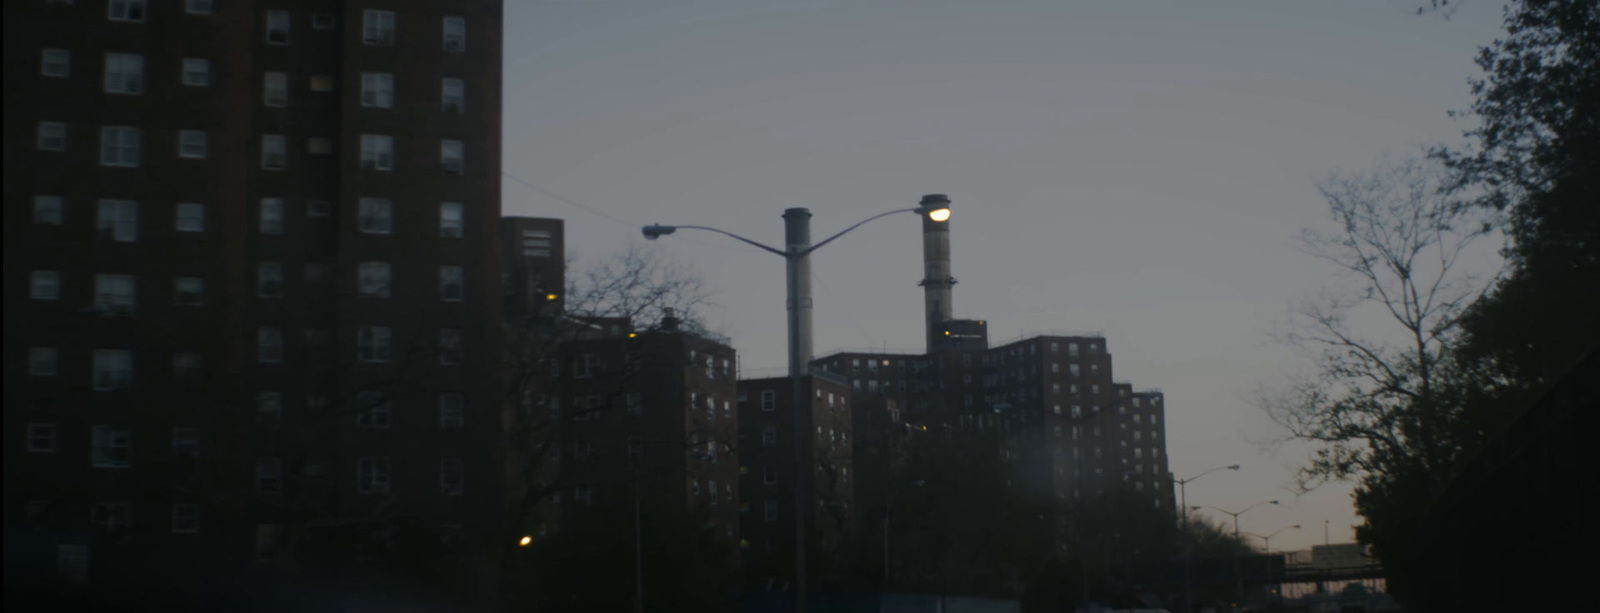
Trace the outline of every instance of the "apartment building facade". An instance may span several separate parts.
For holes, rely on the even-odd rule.
[[[156,553],[228,576],[272,566],[286,558],[317,518],[409,516],[466,553],[494,550],[503,513],[498,332],[503,308],[498,247],[501,7],[499,0],[358,2],[264,1],[26,0],[5,3],[5,341],[6,523],[73,537],[59,555],[88,583],[146,563]]]

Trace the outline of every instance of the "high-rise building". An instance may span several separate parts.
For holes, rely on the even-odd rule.
[[[5,3],[5,434],[5,523],[57,535],[59,562],[89,584],[134,568],[188,561],[229,577],[302,555],[317,525],[368,522],[376,546],[385,546],[398,516],[465,551],[494,550],[503,513],[498,333],[503,305],[498,247],[501,98],[501,2],[497,0],[349,2],[29,0]]]

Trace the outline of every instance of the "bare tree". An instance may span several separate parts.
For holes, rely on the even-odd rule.
[[[1461,269],[1462,257],[1476,241],[1491,231],[1480,210],[1468,207],[1448,187],[1451,178],[1435,163],[1419,159],[1384,160],[1369,171],[1333,173],[1318,186],[1333,221],[1328,231],[1304,229],[1300,238],[1304,251],[1334,265],[1359,284],[1355,291],[1331,292],[1299,306],[1282,341],[1311,353],[1316,374],[1292,382],[1285,391],[1259,393],[1258,402],[1291,438],[1315,443],[1313,459],[1299,471],[1299,487],[1305,491],[1329,479],[1377,478],[1400,473],[1427,475],[1431,487],[1438,488],[1460,447],[1450,433],[1459,406],[1452,388],[1459,376],[1448,357],[1463,310],[1488,287],[1487,279]]]

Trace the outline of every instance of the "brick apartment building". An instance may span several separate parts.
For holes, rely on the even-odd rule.
[[[497,0],[423,1],[20,0],[4,4],[5,31],[5,525],[55,538],[57,559],[36,561],[91,583],[131,566],[194,562],[228,577],[277,562],[316,517],[408,517],[468,552],[492,548],[503,512],[498,330],[503,305],[498,247],[501,90],[501,2]]]
[[[738,382],[739,467],[742,520],[741,564],[758,584],[768,580],[780,583],[792,578],[795,534],[795,478],[804,478],[805,529],[811,539],[807,549],[815,556],[836,546],[839,538],[855,526],[853,438],[853,401],[846,378],[817,369],[802,379],[802,390],[810,404],[801,413],[803,466],[810,467],[810,475],[796,476],[792,379],[785,377],[742,380]]]

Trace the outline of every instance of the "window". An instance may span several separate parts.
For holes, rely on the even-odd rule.
[[[440,469],[440,493],[448,496],[458,496],[464,494],[464,472],[462,459],[449,458],[441,460]]]
[[[359,202],[360,232],[371,234],[391,234],[393,225],[392,206],[391,200],[380,198],[361,198]]]
[[[465,50],[466,28],[465,18],[460,17],[444,17],[443,22],[443,50],[451,52],[460,52]]]
[[[184,58],[182,62],[181,81],[182,85],[193,87],[208,87],[210,82],[209,60],[197,58]]]
[[[37,129],[37,149],[44,151],[64,151],[67,146],[67,129],[65,123],[55,122],[39,122]]]
[[[131,351],[102,349],[94,351],[93,358],[93,388],[97,391],[108,391],[122,389],[131,386],[133,376]]]
[[[142,81],[143,56],[136,54],[108,53],[105,57],[105,68],[103,84],[104,92],[118,94],[141,94],[143,90]]]
[[[370,298],[387,298],[391,297],[392,277],[392,268],[389,262],[361,262],[358,267],[358,290],[360,296]]]
[[[312,137],[307,139],[307,152],[311,154],[324,155],[331,155],[333,152],[333,144],[331,139],[324,137]]]
[[[364,72],[362,76],[362,88],[361,103],[362,107],[387,108],[392,108],[394,99],[394,82],[393,75],[389,73]]]
[[[388,171],[393,170],[393,138],[389,135],[362,134],[360,138],[361,165],[362,169]]]
[[[443,170],[446,174],[459,175],[464,172],[464,147],[462,141],[454,140],[441,140],[440,159]]]
[[[111,426],[94,426],[91,431],[92,445],[92,466],[96,468],[125,468],[131,466],[131,433],[127,430],[115,428]]]
[[[57,451],[58,445],[58,424],[29,423],[27,429],[27,450],[31,453],[49,453]]]
[[[33,202],[33,222],[39,224],[62,225],[64,216],[64,201],[62,197],[49,195],[35,195]]]
[[[55,376],[58,372],[58,352],[56,348],[50,347],[31,347],[29,351],[28,374],[32,376]]]
[[[464,428],[465,408],[465,401],[463,393],[440,393],[439,400],[439,409],[440,429],[445,430],[460,430]]]
[[[174,354],[173,365],[173,372],[176,377],[182,379],[189,378],[193,378],[201,372],[201,361],[198,354],[189,352],[179,352]]]
[[[172,450],[175,457],[198,457],[200,450],[199,436],[198,429],[181,427],[172,429]]]
[[[257,561],[269,562],[276,559],[283,536],[281,524],[256,524],[255,554]]]
[[[282,135],[263,135],[261,147],[261,164],[263,169],[270,170],[283,170],[286,165],[286,154],[287,148],[286,137]]]
[[[774,500],[766,500],[764,503],[764,520],[769,523],[776,523],[778,520],[778,514],[779,508],[778,501]]]
[[[287,106],[288,90],[288,81],[287,74],[282,72],[265,72],[263,78],[263,104],[268,107],[283,107]]]
[[[174,305],[195,306],[203,304],[203,279],[195,277],[179,277],[174,279],[174,297],[173,301]]]
[[[275,11],[266,12],[266,43],[270,45],[284,45],[288,43],[290,27],[290,14],[286,11]]]
[[[390,359],[391,349],[392,331],[389,327],[377,326],[363,326],[358,329],[358,360],[367,363],[387,363]]]
[[[47,48],[42,51],[41,62],[41,75],[49,77],[68,77],[70,73],[70,51],[65,49]]]
[[[763,447],[775,447],[777,440],[777,432],[775,427],[765,427],[762,431],[762,443]]]
[[[763,483],[770,485],[777,484],[778,480],[777,469],[771,465],[763,465]]]
[[[330,217],[332,213],[332,206],[331,202],[324,200],[312,200],[307,202],[307,209],[306,214],[309,217],[322,218]]]
[[[443,112],[459,114],[464,113],[465,101],[464,80],[457,78],[443,78],[441,82],[441,100]]]
[[[120,200],[100,200],[98,204],[97,230],[100,237],[122,242],[134,242],[137,238],[138,219],[137,202]]]
[[[108,4],[108,19],[114,21],[144,22],[146,18],[146,0],[110,0]]]
[[[462,330],[457,328],[448,328],[439,330],[439,363],[443,365],[460,365],[464,359],[463,338]]]
[[[199,531],[200,512],[198,504],[174,504],[171,508],[171,529],[173,533],[193,534]]]
[[[441,266],[439,270],[439,286],[442,300],[449,302],[459,302],[463,300],[464,292],[464,269],[460,266]]]
[[[207,135],[204,131],[196,130],[179,130],[179,158],[190,159],[203,159],[207,157]]]
[[[761,407],[762,411],[775,411],[775,401],[776,395],[773,390],[763,390],[761,397]]]
[[[60,284],[59,273],[55,271],[33,271],[30,280],[30,298],[37,300],[59,300],[60,294]]]
[[[120,313],[133,312],[136,303],[135,286],[135,278],[129,275],[96,274],[95,279],[95,305],[103,312]]]
[[[581,460],[587,460],[592,458],[593,452],[593,446],[591,442],[581,440],[574,443],[574,457]]]
[[[124,502],[95,502],[92,511],[92,522],[97,529],[106,532],[115,532],[127,529],[131,524],[131,504]]]
[[[263,326],[258,328],[257,341],[257,363],[278,363],[282,362],[284,350],[283,329],[278,327]]]
[[[439,232],[441,238],[461,238],[464,234],[464,212],[462,204],[458,202],[444,202],[440,204],[439,223]]]
[[[374,429],[389,429],[392,425],[392,406],[390,400],[372,392],[364,392],[357,397],[358,406],[363,407],[357,415],[357,424],[359,428]]]
[[[259,227],[261,234],[275,235],[284,233],[284,220],[285,212],[283,199],[278,198],[263,198],[260,203],[259,220]]]
[[[282,481],[281,476],[281,458],[270,457],[256,459],[256,484],[257,492],[263,494],[281,494]]]
[[[205,208],[203,204],[193,203],[180,203],[176,205],[175,224],[175,230],[181,232],[203,232],[205,228]]]
[[[259,262],[258,267],[258,296],[264,298],[281,298],[283,294],[283,270],[281,262]]]
[[[391,11],[371,10],[363,10],[363,41],[365,45],[392,46],[395,40],[395,13]]]
[[[213,0],[186,0],[186,12],[190,14],[211,14],[213,10]]]
[[[336,23],[336,16],[328,13],[315,13],[312,17],[312,27],[314,30],[327,31],[335,29]]]

